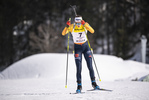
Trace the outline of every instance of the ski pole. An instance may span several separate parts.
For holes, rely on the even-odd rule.
[[[69,30],[68,34],[67,47],[67,55],[66,68],[66,77],[65,88],[67,88],[67,82],[68,70],[68,63],[69,51],[69,39],[70,31],[70,27],[68,27],[68,32]],[[71,18],[69,18],[69,21],[71,21]]]
[[[98,70],[96,64],[93,54],[92,49],[90,45],[89,39],[88,39],[85,27],[83,25],[83,27],[85,31],[86,36],[88,43],[89,47],[91,51],[92,56],[94,64],[95,64],[95,66],[99,79],[99,81],[101,81]]]

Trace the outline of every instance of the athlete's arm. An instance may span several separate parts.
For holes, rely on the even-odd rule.
[[[67,34],[68,32],[72,32],[73,28],[73,24],[72,23],[69,27],[65,27],[62,32],[62,34],[63,36]]]
[[[83,20],[82,19],[81,23],[89,32],[94,33],[94,29],[86,22]]]

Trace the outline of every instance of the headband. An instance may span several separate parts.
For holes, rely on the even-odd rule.
[[[75,22],[81,22],[82,18],[83,17],[75,17]]]

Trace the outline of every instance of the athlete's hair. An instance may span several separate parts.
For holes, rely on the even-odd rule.
[[[83,17],[81,15],[77,15],[74,17]]]

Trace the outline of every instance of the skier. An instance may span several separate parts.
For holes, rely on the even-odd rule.
[[[77,71],[76,75],[77,79],[77,86],[78,84],[76,92],[79,93],[81,93],[82,88],[81,79],[82,61],[82,54],[84,54],[85,60],[86,60],[90,75],[92,85],[94,89],[100,89],[100,87],[96,84],[94,72],[92,65],[92,54],[88,44],[86,35],[87,31],[87,30],[91,32],[92,33],[94,33],[94,29],[86,22],[83,19],[82,21],[82,16],[79,15],[75,16],[75,23],[73,24],[72,25],[70,20],[67,21],[66,26],[62,32],[62,34],[63,36],[67,34],[68,32],[72,32],[71,33],[73,37],[74,46],[75,56],[74,54],[75,60]]]

